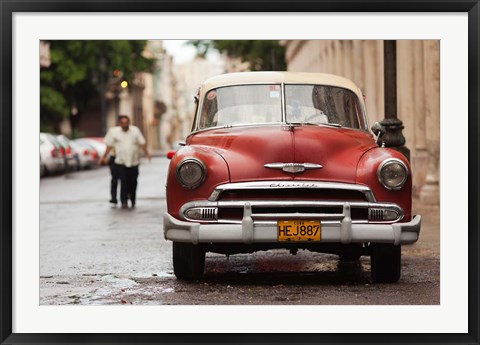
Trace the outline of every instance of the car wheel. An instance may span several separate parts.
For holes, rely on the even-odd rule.
[[[40,176],[42,177],[46,175],[47,174],[47,170],[45,165],[43,164],[41,164],[40,167]]]
[[[175,276],[179,279],[186,280],[198,280],[203,276],[205,264],[205,250],[200,246],[189,243],[177,242],[173,242],[173,263]]]
[[[378,283],[393,283],[399,280],[401,272],[401,245],[396,246],[392,244],[371,244],[371,277],[373,282]]]

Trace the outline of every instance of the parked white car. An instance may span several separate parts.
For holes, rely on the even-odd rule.
[[[64,171],[65,166],[63,149],[56,139],[52,134],[46,133],[40,133],[40,172],[41,176],[48,174],[54,174],[59,172]]]
[[[74,170],[78,170],[80,169],[80,165],[79,161],[78,154],[72,147],[70,139],[64,135],[61,134],[56,136],[57,141],[61,144],[64,149],[65,155],[65,163],[69,170],[73,171]]]
[[[84,142],[94,147],[94,148],[97,152],[100,159],[102,157],[106,150],[106,145],[104,142],[104,138],[100,137],[87,137],[85,138],[80,138],[75,140],[78,142]]]
[[[88,169],[93,168],[97,166],[98,158],[98,154],[96,150],[91,145],[84,141],[75,140],[71,140],[70,143],[72,148],[78,153],[78,157],[79,163],[81,169]]]

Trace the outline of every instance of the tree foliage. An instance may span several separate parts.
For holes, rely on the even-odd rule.
[[[114,70],[122,71],[122,79],[130,80],[135,72],[148,71],[152,68],[153,61],[144,57],[142,53],[147,41],[136,41],[118,40],[114,41],[70,40],[50,41],[50,52],[51,66],[40,71],[40,110],[41,124],[45,126],[58,124],[61,119],[70,116],[73,108],[77,110],[79,116],[92,99],[99,96],[98,87],[102,80],[106,81],[111,77]]]
[[[190,40],[189,44],[193,45],[197,50],[197,56],[205,57],[210,49],[215,49],[233,58],[239,58],[244,62],[248,62],[251,70],[257,71],[266,70],[275,70],[280,71],[286,69],[285,54],[285,47],[281,45],[278,40]]]

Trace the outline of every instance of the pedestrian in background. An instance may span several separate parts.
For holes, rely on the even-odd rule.
[[[147,149],[146,142],[139,128],[130,124],[129,116],[121,115],[118,120],[120,125],[109,129],[105,137],[105,142],[107,147],[101,161],[102,165],[106,163],[107,156],[113,148],[115,151],[115,161],[114,159],[115,168],[121,181],[120,196],[122,208],[128,208],[128,198],[131,202],[131,207],[135,207],[136,199],[137,180],[139,172],[138,167],[140,163],[139,156],[140,147],[144,152],[146,157],[150,161],[150,156]]]

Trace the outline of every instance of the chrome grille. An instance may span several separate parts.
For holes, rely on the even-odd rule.
[[[343,210],[346,204],[349,209],[349,216],[354,223],[396,222],[403,218],[403,210],[397,205],[390,203],[381,203],[377,202],[371,190],[365,185],[329,182],[299,181],[262,181],[258,182],[243,182],[220,185],[215,188],[207,200],[197,200],[184,204],[179,211],[182,219],[203,221],[209,223],[219,223],[236,224],[241,223],[244,216],[245,205],[249,204],[250,216],[257,221],[274,221],[278,219],[318,219],[322,221],[339,221],[344,217]]]
[[[209,201],[258,200],[326,200],[361,201],[376,202],[375,198],[371,190],[367,186],[355,184],[330,182],[300,181],[262,181],[260,182],[243,182],[226,184],[217,186],[212,192],[208,199]]]

